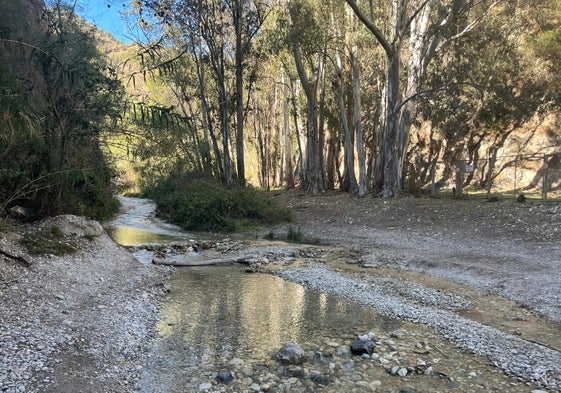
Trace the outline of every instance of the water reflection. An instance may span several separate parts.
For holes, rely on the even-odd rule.
[[[162,308],[161,319],[157,326],[159,333],[142,376],[142,391],[153,393],[189,392],[192,379],[203,371],[222,367],[224,360],[233,357],[266,362],[285,342],[297,342],[301,344],[334,341],[374,329],[397,329],[401,323],[394,319],[382,318],[370,309],[341,299],[316,292],[274,276],[262,274],[245,274],[240,266],[208,266],[178,269],[170,283],[172,291]],[[107,225],[115,241],[122,245],[135,245],[186,239],[194,237],[154,217],[154,204],[148,200],[120,197],[125,212]],[[139,260],[149,263],[152,255],[144,249],[134,253]]]
[[[181,239],[183,238],[176,236],[165,234],[161,234],[132,227],[120,226],[110,227],[107,230],[111,237],[119,244],[125,246],[134,246],[151,243],[157,243],[168,242]]]
[[[228,355],[242,358],[247,357],[261,361],[267,360],[286,342],[297,342],[303,344],[323,338],[327,339],[361,333],[384,324],[393,329],[399,327],[399,321],[385,319],[381,321],[379,315],[366,308],[347,301],[306,289],[301,286],[270,275],[260,274],[246,274],[237,266],[191,268],[178,271],[171,282],[172,291],[168,302],[164,305],[158,329],[160,336],[156,341],[156,356],[148,366],[144,378],[146,392],[180,392],[196,374],[197,370]]]
[[[118,199],[122,206],[123,213],[118,216],[113,220],[107,223],[107,230],[115,241],[120,244],[126,246],[132,246],[150,243],[154,243],[167,242],[175,240],[184,240],[187,234],[178,227],[158,219],[155,215],[155,205],[152,201],[145,199],[118,196]]]

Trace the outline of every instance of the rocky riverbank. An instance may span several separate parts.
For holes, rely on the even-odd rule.
[[[201,259],[246,255],[250,272],[269,272],[310,288],[363,304],[405,326],[395,331],[375,326],[359,331],[352,328],[331,337],[314,337],[298,344],[304,349],[303,362],[283,364],[272,353],[265,359],[234,352],[225,342],[224,351],[206,365],[183,391],[196,392],[427,392],[519,392],[560,391],[561,385],[559,275],[553,274],[559,267],[560,257],[557,204],[517,205],[505,201],[493,206],[469,201],[451,203],[428,200],[353,200],[340,195],[315,197],[283,193],[284,203],[299,213],[298,230],[326,244],[309,246],[251,240],[218,240],[132,251],[146,253],[145,257],[171,258],[180,251]],[[38,224],[4,228],[0,237],[0,383],[1,392],[143,392],[142,376],[146,359],[153,355],[152,340],[162,298],[172,269],[138,262],[128,250],[115,244],[98,223],[72,216],[61,216]],[[59,235],[47,255],[34,255],[20,242],[27,234],[44,231]],[[359,356],[351,353],[351,343],[371,329],[374,351]],[[287,228],[269,228],[258,237],[280,238]]]
[[[0,256],[0,391],[9,393],[50,392],[118,392],[122,393],[138,391],[143,361],[149,350],[155,323],[158,319],[158,307],[165,291],[170,270],[140,263],[126,250],[113,242],[99,223],[74,216],[59,216],[31,226],[5,227],[0,237],[0,249],[10,255],[23,257],[31,266],[23,266],[22,262],[6,256]],[[42,231],[58,233],[58,246],[69,246],[66,255],[32,255],[20,242],[22,238]]]
[[[469,295],[417,284],[402,277],[390,277],[377,274],[377,270],[356,258],[356,254],[340,248],[316,246],[227,240],[222,242],[207,242],[205,247],[195,242],[154,247],[139,247],[161,258],[173,259],[179,254],[199,249],[198,259],[213,259],[220,255],[249,255],[245,261],[248,271],[268,272],[320,292],[351,300],[371,308],[391,320],[408,321],[403,328],[393,331],[373,326],[369,336],[373,340],[372,351],[356,356],[351,349],[357,333],[351,325],[345,334],[329,337],[311,337],[300,345],[305,349],[301,361],[286,365],[276,360],[273,352],[266,360],[231,351],[226,343],[224,353],[216,354],[216,359],[202,367],[186,389],[190,391],[217,392],[263,391],[268,392],[421,392],[428,391],[451,392],[533,392],[558,391],[561,386],[561,352],[545,344],[522,338],[527,332],[507,332],[462,315],[481,306]],[[540,324],[539,320],[533,321],[516,310],[513,317],[522,319],[527,324]],[[546,335],[547,327],[542,325],[542,332]]]

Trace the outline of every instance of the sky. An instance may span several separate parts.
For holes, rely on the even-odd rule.
[[[76,10],[79,15],[96,26],[100,29],[110,33],[118,40],[124,43],[129,43],[134,39],[134,35],[129,28],[125,19],[122,17],[121,12],[130,10],[130,0],[78,0]]]

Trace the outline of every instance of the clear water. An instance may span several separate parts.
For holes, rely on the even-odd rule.
[[[163,307],[161,320],[158,326],[159,336],[154,354],[145,371],[143,389],[147,392],[183,392],[200,370],[212,369],[221,362],[220,357],[235,357],[265,362],[286,342],[305,343],[316,340],[324,342],[338,337],[367,332],[374,326],[398,329],[401,323],[395,319],[381,318],[370,310],[347,301],[308,290],[299,285],[285,281],[277,277],[263,274],[247,274],[238,266],[188,268],[178,271],[172,279],[170,298]]]
[[[107,228],[109,233],[116,242],[125,246],[132,246],[153,243],[160,243],[185,239],[188,234],[183,231],[178,227],[158,219],[155,215],[155,204],[147,199],[134,198],[119,196],[118,198],[122,206],[123,213],[107,224]]]

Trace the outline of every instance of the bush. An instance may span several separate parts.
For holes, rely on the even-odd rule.
[[[303,232],[302,233],[301,228],[295,229],[289,226],[287,234],[286,239],[286,240],[291,243],[310,244],[320,244],[320,239],[305,236]]]
[[[112,127],[122,110],[123,86],[96,46],[95,37],[63,2],[54,2],[53,7],[46,8],[39,2],[30,3],[22,0],[10,0],[14,7],[28,17],[23,25],[19,21],[2,18],[0,29],[2,37],[0,44],[0,212],[17,204],[30,210],[30,219],[66,213],[83,215],[96,219],[106,219],[118,211],[118,203],[113,197],[115,172],[103,154],[100,143],[100,132]],[[41,21],[34,18],[38,14],[42,15]],[[47,32],[46,26],[53,27]]]
[[[154,200],[157,206],[157,214],[168,221],[178,225],[187,230],[231,232],[243,230],[257,224],[273,224],[293,221],[293,216],[290,210],[278,206],[267,193],[249,186],[244,187],[238,186],[227,188],[214,180],[190,174],[179,176],[172,176],[162,181],[153,188],[147,191],[146,195]]]

